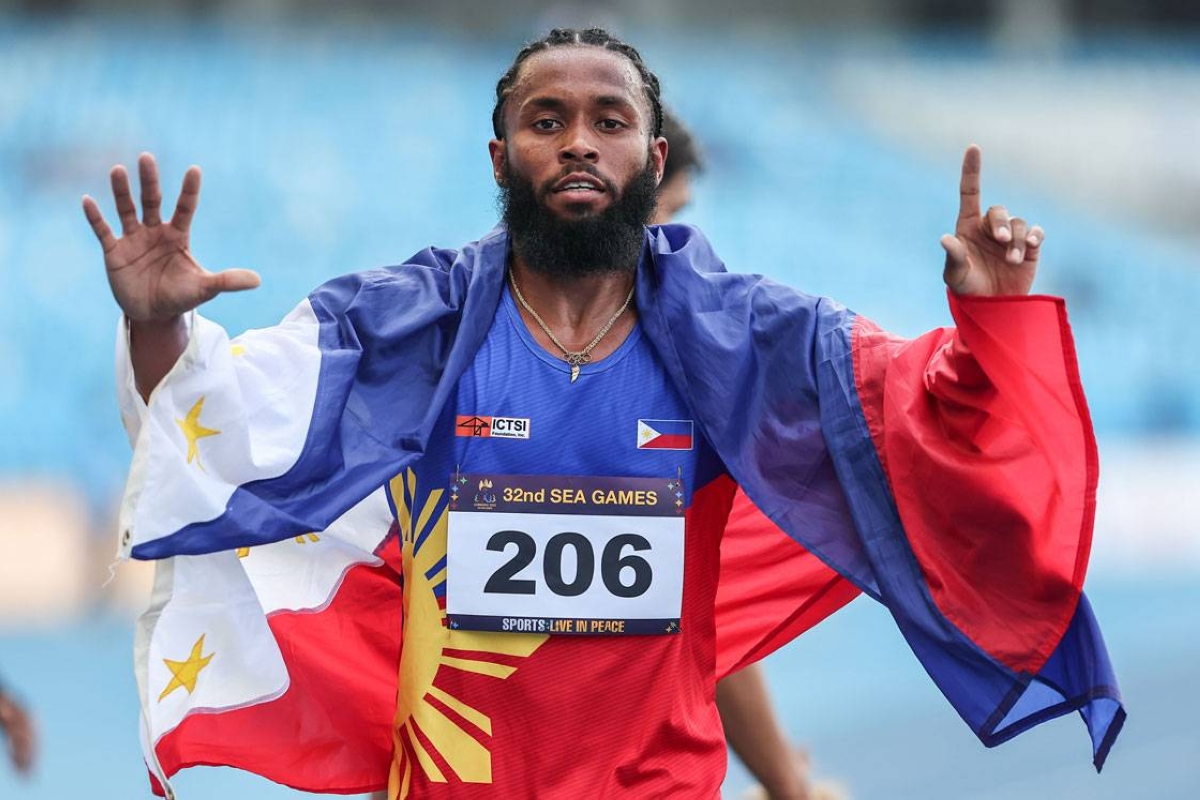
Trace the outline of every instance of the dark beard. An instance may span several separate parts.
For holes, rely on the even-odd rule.
[[[653,163],[648,159],[645,169],[633,177],[618,195],[616,186],[606,181],[605,189],[617,198],[600,214],[588,218],[569,220],[560,218],[541,202],[531,180],[514,172],[506,161],[498,201],[515,250],[532,270],[551,278],[577,278],[590,275],[636,270],[644,240],[644,228],[653,215],[657,199],[657,182]],[[596,174],[585,167],[576,170]],[[542,194],[550,192],[548,185]]]

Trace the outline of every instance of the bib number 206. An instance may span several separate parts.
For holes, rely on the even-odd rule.
[[[566,531],[551,536],[546,542],[542,555],[542,574],[548,589],[557,596],[578,597],[590,588],[595,578],[595,553],[591,541],[581,533]],[[604,545],[600,558],[600,578],[610,594],[624,599],[642,596],[651,586],[654,577],[651,565],[637,553],[651,550],[651,544],[645,537],[631,533],[617,534]],[[531,535],[523,531],[507,529],[494,533],[485,545],[489,551],[504,552],[513,544],[517,548],[511,558],[491,575],[484,586],[483,593],[516,595],[535,595],[536,581],[530,578],[518,578],[518,574],[537,559],[537,543]],[[564,553],[569,546],[574,552],[576,569],[569,582],[564,575]]]

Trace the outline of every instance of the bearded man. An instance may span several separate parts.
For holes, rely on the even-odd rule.
[[[190,257],[188,231],[199,194],[200,170],[189,168],[173,219],[164,225],[154,159],[141,157],[142,220],[121,166],[111,176],[124,236],[116,238],[89,197],[83,207],[103,247],[111,288],[124,314],[119,359],[123,414],[136,448],[121,516],[121,555],[163,560],[136,647],[147,759],[157,789],[181,766],[230,763],[311,792],[389,791],[391,797],[718,797],[726,762],[714,684],[864,591],[887,605],[922,664],[982,741],[992,745],[1054,715],[1081,710],[1100,766],[1124,716],[1099,633],[1081,590],[1094,501],[1095,450],[1060,300],[1029,296],[1044,233],[999,206],[980,212],[978,148],[964,156],[959,215],[942,274],[959,327],[903,343],[835,304],[752,276],[728,273],[699,232],[686,226],[647,226],[667,151],[658,81],[634,49],[599,30],[558,30],[523,49],[498,84],[489,149],[505,225],[459,251],[426,249],[399,267],[345,276],[320,287],[278,326],[232,339],[193,310],[217,294],[256,287],[251,271],[207,272]],[[760,587],[716,613],[720,539],[745,527],[778,529],[782,551],[745,584]],[[754,507],[730,514],[739,485]]]

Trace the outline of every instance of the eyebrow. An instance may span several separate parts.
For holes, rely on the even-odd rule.
[[[606,106],[621,106],[630,108],[634,107],[628,98],[616,95],[604,95],[595,98],[595,102],[599,105]]]
[[[566,107],[565,102],[555,97],[547,96],[536,96],[527,100],[521,104],[523,109],[529,108],[553,110],[559,110]]]
[[[529,108],[551,110],[562,110],[567,106],[566,102],[554,96],[535,96],[525,101],[522,105],[523,109]],[[606,107],[614,107],[633,108],[634,106],[629,99],[619,95],[599,95],[592,100],[595,104]]]

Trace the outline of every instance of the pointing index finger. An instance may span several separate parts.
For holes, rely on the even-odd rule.
[[[976,144],[970,144],[964,154],[960,184],[960,199],[959,220],[978,219],[981,214],[980,192],[981,182],[980,178],[981,168],[981,150]]]

